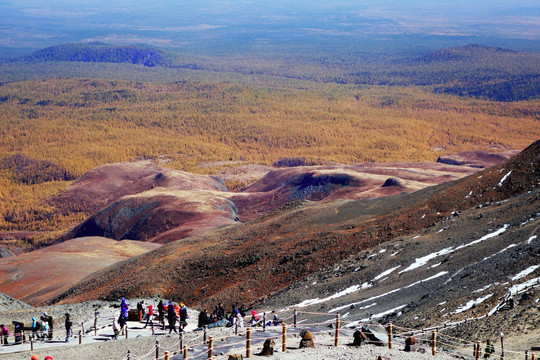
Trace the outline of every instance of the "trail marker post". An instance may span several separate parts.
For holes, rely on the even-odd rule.
[[[250,358],[251,356],[251,328],[248,327],[246,330],[246,358]]]
[[[392,338],[393,328],[392,323],[389,323],[388,328],[388,345],[389,349],[392,349]]]
[[[211,360],[212,360],[213,356],[213,346],[214,340],[212,336],[209,337],[208,348],[208,359]]]
[[[283,323],[282,328],[282,352],[286,352],[286,340],[287,330],[286,325],[287,324]]]
[[[503,341],[504,335],[502,331],[501,331],[500,335],[501,345],[501,360],[504,360],[504,345]]]
[[[336,315],[336,321],[335,328],[336,326],[335,333],[334,346],[337,347],[339,343],[339,338],[340,320],[340,316],[339,311]]]
[[[432,331],[432,355],[435,356],[436,354],[436,331]]]

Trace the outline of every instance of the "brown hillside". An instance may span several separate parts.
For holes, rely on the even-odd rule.
[[[96,237],[89,237],[70,240],[63,243],[20,255],[0,259],[0,285],[2,292],[32,305],[36,305],[67,290],[75,282],[94,272],[120,261],[134,257],[159,247],[161,245],[129,241],[118,241]]]
[[[321,270],[360,251],[431,226],[446,218],[451,212],[505,199],[532,191],[537,191],[540,166],[540,141],[536,141],[524,151],[502,164],[465,178],[415,192],[377,199],[357,200],[343,200],[321,203],[294,203],[245,225],[216,231],[206,235],[188,238],[170,244],[132,260],[102,271],[57,297],[55,302],[75,302],[89,299],[146,296],[156,294],[175,299],[181,299],[191,304],[235,301],[252,302],[286,286],[307,275]]]

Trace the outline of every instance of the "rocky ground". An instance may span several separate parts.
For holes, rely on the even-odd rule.
[[[19,360],[28,360],[32,354],[37,354],[41,360],[46,356],[52,356],[54,360],[67,360],[104,359],[119,360],[124,358],[129,350],[134,358],[139,359],[145,358],[154,359],[156,341],[159,341],[159,354],[162,359],[166,350],[171,352],[172,359],[181,359],[179,352],[179,337],[176,333],[171,334],[156,327],[154,336],[149,327],[144,330],[142,322],[128,322],[128,338],[122,337],[113,341],[109,320],[119,313],[118,302],[112,303],[100,301],[95,301],[79,304],[4,311],[0,313],[0,319],[5,323],[15,320],[22,321],[33,316],[39,316],[45,311],[55,318],[55,335],[52,341],[34,343],[34,351],[30,350],[30,343],[19,345],[12,345],[14,337],[10,336],[10,345],[0,347],[0,359]],[[275,354],[268,359],[375,359],[379,356],[388,356],[394,359],[432,359],[429,345],[424,349],[426,353],[403,353],[403,344],[396,339],[393,350],[373,345],[366,345],[360,348],[350,346],[352,339],[352,330],[342,330],[339,347],[334,347],[334,330],[324,326],[310,328],[314,335],[316,349],[299,349],[299,329],[288,328],[287,352],[281,352],[281,327],[268,327],[266,333],[259,327],[252,329],[252,356],[260,352],[265,338],[276,338]],[[228,359],[228,355],[236,353],[245,354],[245,340],[246,328],[239,328],[236,336],[234,328],[217,328],[208,330],[208,336],[214,337],[214,359]],[[190,309],[190,317],[184,338],[185,344],[189,345],[189,358],[206,359],[207,345],[203,344],[203,331],[193,331],[196,325],[197,312]],[[74,324],[74,336],[69,343],[65,343],[63,320],[66,312],[71,314]],[[94,311],[99,311],[98,336],[94,336],[94,331],[90,328]],[[80,346],[77,335],[83,321],[85,325],[85,335]],[[437,359],[451,359],[450,354],[438,354]],[[157,303],[156,299],[145,299],[146,303]],[[133,307],[139,299],[129,301]],[[13,305],[19,307],[14,299]]]

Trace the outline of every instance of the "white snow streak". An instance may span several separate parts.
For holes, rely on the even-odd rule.
[[[528,239],[527,244],[529,244],[538,237],[536,236],[538,235],[533,235],[535,236],[532,236]]]
[[[513,281],[523,278],[532,273],[537,269],[540,268],[540,265],[533,265],[535,266],[530,266],[530,267],[522,271],[511,278],[512,282]]]
[[[426,264],[431,260],[440,256],[448,254],[454,251],[452,247],[450,247],[441,250],[435,253],[430,254],[420,258],[415,259],[415,262],[405,269],[399,272],[399,274],[415,269],[422,266]]]
[[[538,277],[521,284],[515,285],[509,288],[508,292],[512,295],[516,295],[518,293],[522,290],[537,283],[540,284],[540,277]]]
[[[508,177],[512,172],[512,170],[508,172],[501,180],[498,185],[499,187],[502,186],[503,183]]]
[[[399,272],[399,274],[421,267],[428,263],[429,261],[441,256],[449,254],[461,249],[471,246],[499,235],[503,233],[508,229],[509,225],[505,224],[503,227],[478,239],[466,244],[463,244],[454,248],[452,247],[446,248],[439,251],[435,253],[430,254],[420,258],[415,259],[415,262],[405,269]]]
[[[483,302],[493,296],[493,294],[489,294],[487,295],[479,298],[475,300],[471,300],[454,311],[452,314],[457,314],[465,311],[477,306],[479,304]]]
[[[408,305],[403,305],[397,307],[378,314],[373,315],[369,318],[366,318],[359,321],[360,322],[366,322],[373,319],[376,319],[384,317],[384,316],[392,314],[398,311],[407,306]]]
[[[437,274],[425,279],[421,280],[409,285],[402,288],[395,289],[386,293],[379,295],[353,303],[341,306],[330,310],[329,313],[330,313],[344,309],[349,307],[353,305],[357,306],[356,305],[372,301],[379,298],[395,293],[403,289],[411,288],[412,287],[421,283],[429,281],[445,275],[449,273],[446,271],[442,271]]]
[[[473,245],[489,239],[493,237],[497,236],[503,233],[508,229],[509,225],[510,224],[506,224],[501,228],[492,233],[488,234],[481,238],[477,240],[470,242],[471,243],[461,245],[455,248],[454,251],[462,249]]]
[[[298,304],[294,305],[296,307],[304,307],[324,302],[331,300],[350,294],[359,290],[368,288],[374,285],[371,284],[365,283],[361,285],[354,285],[339,292],[328,297],[321,299],[318,298],[314,299],[309,299],[305,300]]]
[[[376,276],[371,282],[376,281],[388,275],[400,267],[402,265],[399,265],[395,267],[387,270]]]

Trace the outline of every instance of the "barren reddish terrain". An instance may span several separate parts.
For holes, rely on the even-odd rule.
[[[36,305],[67,290],[77,281],[93,273],[120,261],[134,257],[159,247],[161,245],[126,240],[120,241],[96,237],[87,237],[75,239],[28,253],[0,259],[0,287],[3,292],[32,305]]]
[[[259,300],[309,275],[331,267],[336,263],[358,253],[397,238],[416,233],[439,223],[456,211],[511,198],[521,194],[535,194],[538,184],[540,141],[539,140],[517,156],[501,164],[468,177],[410,193],[376,199],[342,200],[323,202],[309,202],[298,200],[241,226],[219,229],[213,232],[176,241],[130,261],[112,267],[98,276],[89,278],[58,297],[54,301],[73,302],[97,298],[115,299],[121,296],[135,297],[156,295],[183,300],[191,304],[209,305],[221,301],[227,302],[240,301],[248,303]],[[532,198],[527,206],[537,207],[538,203]],[[524,208],[528,212],[535,210]]]
[[[252,220],[294,201],[305,200],[319,201],[324,200],[374,198],[415,191],[474,173],[479,169],[468,166],[450,165],[438,162],[346,165],[304,166],[275,169],[253,165],[239,165],[220,174],[226,180],[249,180],[254,182],[239,192],[229,193],[223,183],[216,177],[197,175],[164,168],[147,161],[105,165],[90,171],[66,190],[50,199],[49,203],[64,211],[84,211],[92,215],[59,240],[87,236],[102,236],[115,239],[129,239],[164,243],[199,234],[219,227]],[[485,160],[504,159],[505,155],[471,152],[459,155],[459,159]]]

